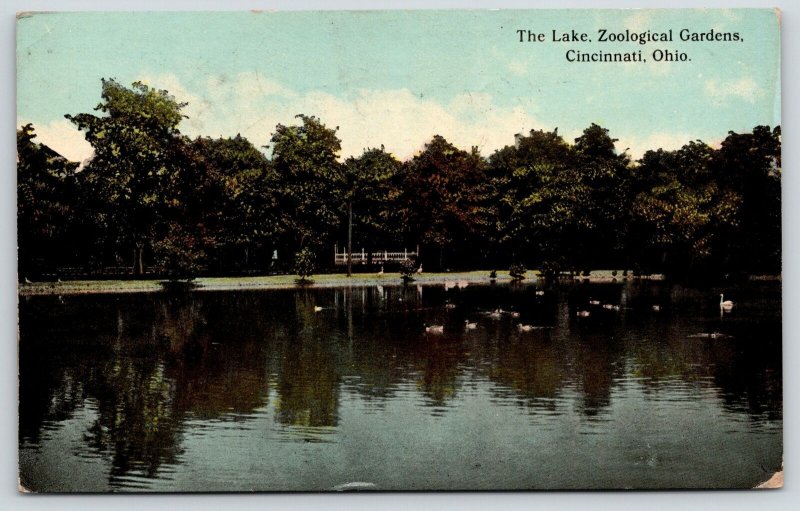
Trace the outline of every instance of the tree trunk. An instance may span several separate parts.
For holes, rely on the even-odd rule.
[[[348,202],[348,229],[347,268],[347,277],[350,277],[352,273],[352,202]]]
[[[136,275],[140,275],[144,273],[143,268],[144,268],[143,261],[143,244],[137,242],[134,247],[133,254],[133,265],[132,272]]]

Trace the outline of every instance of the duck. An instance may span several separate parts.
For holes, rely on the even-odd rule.
[[[734,302],[729,300],[724,300],[724,295],[720,293],[720,301],[719,305],[721,310],[724,311],[728,311],[732,310],[734,306]]]
[[[620,310],[620,306],[615,304],[603,304],[602,307],[607,310],[612,310],[616,311]]]
[[[442,334],[444,330],[444,326],[442,325],[430,325],[425,327],[425,332],[428,333],[438,334]]]
[[[491,312],[486,313],[490,318],[495,319],[500,319],[504,313],[503,309],[498,308]]]
[[[450,303],[446,303],[445,306],[446,309],[454,309],[456,308],[456,304]]]
[[[520,317],[520,313],[515,311],[512,311],[508,314],[513,318],[518,318]]]
[[[588,317],[591,315],[590,311],[584,310],[580,310],[576,312],[577,317]]]
[[[535,293],[536,296],[543,296],[545,295],[545,291],[543,290],[536,290]]]
[[[657,304],[653,304],[651,307],[653,311],[658,312],[661,310],[661,306]]]
[[[589,305],[597,306],[601,304],[601,303],[599,300],[591,299],[588,301]]]
[[[464,325],[465,323],[465,329],[468,330],[473,330],[477,328],[477,322],[470,322],[469,320],[465,320]]]

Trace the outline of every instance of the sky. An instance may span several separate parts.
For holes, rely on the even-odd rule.
[[[675,149],[694,139],[717,145],[730,131],[745,132],[758,125],[780,125],[779,20],[772,9],[749,10],[527,10],[304,12],[188,12],[39,13],[17,20],[17,124],[33,123],[40,141],[76,162],[91,156],[92,149],[64,115],[91,111],[100,102],[101,78],[113,78],[126,86],[139,80],[188,102],[180,131],[190,136],[245,136],[258,147],[267,145],[276,125],[297,123],[296,114],[316,115],[329,127],[338,127],[343,158],[381,145],[401,159],[411,158],[437,133],[464,150],[476,145],[484,156],[512,142],[516,133],[555,128],[570,142],[592,123],[601,124],[617,141],[617,149],[638,158],[646,149]],[[569,49],[586,53],[642,51],[646,63],[569,63],[565,57]],[[613,33],[673,30],[673,41],[644,44],[597,42],[599,28]],[[683,42],[678,38],[681,30],[739,32],[739,42]],[[690,62],[654,62],[652,51],[661,49],[685,53]],[[552,42],[552,32],[585,32],[592,42]],[[544,42],[520,42],[517,29],[546,34]]]

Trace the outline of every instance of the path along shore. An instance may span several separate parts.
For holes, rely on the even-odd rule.
[[[199,278],[193,281],[194,285],[193,291],[226,291],[233,290],[286,289],[304,286],[313,288],[351,286],[397,285],[404,283],[398,274],[359,273],[349,277],[344,274],[325,274],[313,276],[304,283],[295,275],[262,276],[250,277],[219,277]],[[160,279],[150,280],[84,280],[76,281],[19,283],[18,294],[24,296],[161,292],[164,288]],[[479,271],[444,273],[425,273],[414,277],[410,285],[443,285],[449,283],[456,283],[461,287],[472,284],[507,284],[513,281],[506,271],[498,271],[496,279],[490,279],[488,271]],[[586,276],[569,277],[575,281],[602,282],[621,282],[627,280],[663,280],[662,275],[616,277],[607,271],[598,271]],[[524,283],[535,283],[539,281],[538,274],[530,270]]]

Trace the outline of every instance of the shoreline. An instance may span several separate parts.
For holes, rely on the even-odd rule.
[[[402,278],[396,273],[389,274],[365,273],[348,277],[344,274],[326,274],[316,275],[301,284],[297,275],[256,276],[252,277],[206,277],[194,279],[192,292],[286,289],[305,287],[310,288],[323,288],[348,286],[361,287],[381,285],[394,286],[404,285]],[[44,296],[98,294],[119,294],[164,292],[163,279],[149,279],[147,280],[83,280],[51,282],[18,283],[17,296]],[[418,276],[407,284],[424,286],[454,284],[454,286],[499,284],[504,285],[514,282],[507,271],[498,271],[496,279],[489,279],[489,271],[480,270],[476,271],[445,273],[431,273]],[[619,283],[627,281],[664,281],[664,275],[625,276],[613,277],[610,271],[597,271],[588,276],[562,277],[561,282]],[[537,272],[529,271],[527,277],[520,282],[524,285],[539,283],[541,279]]]

